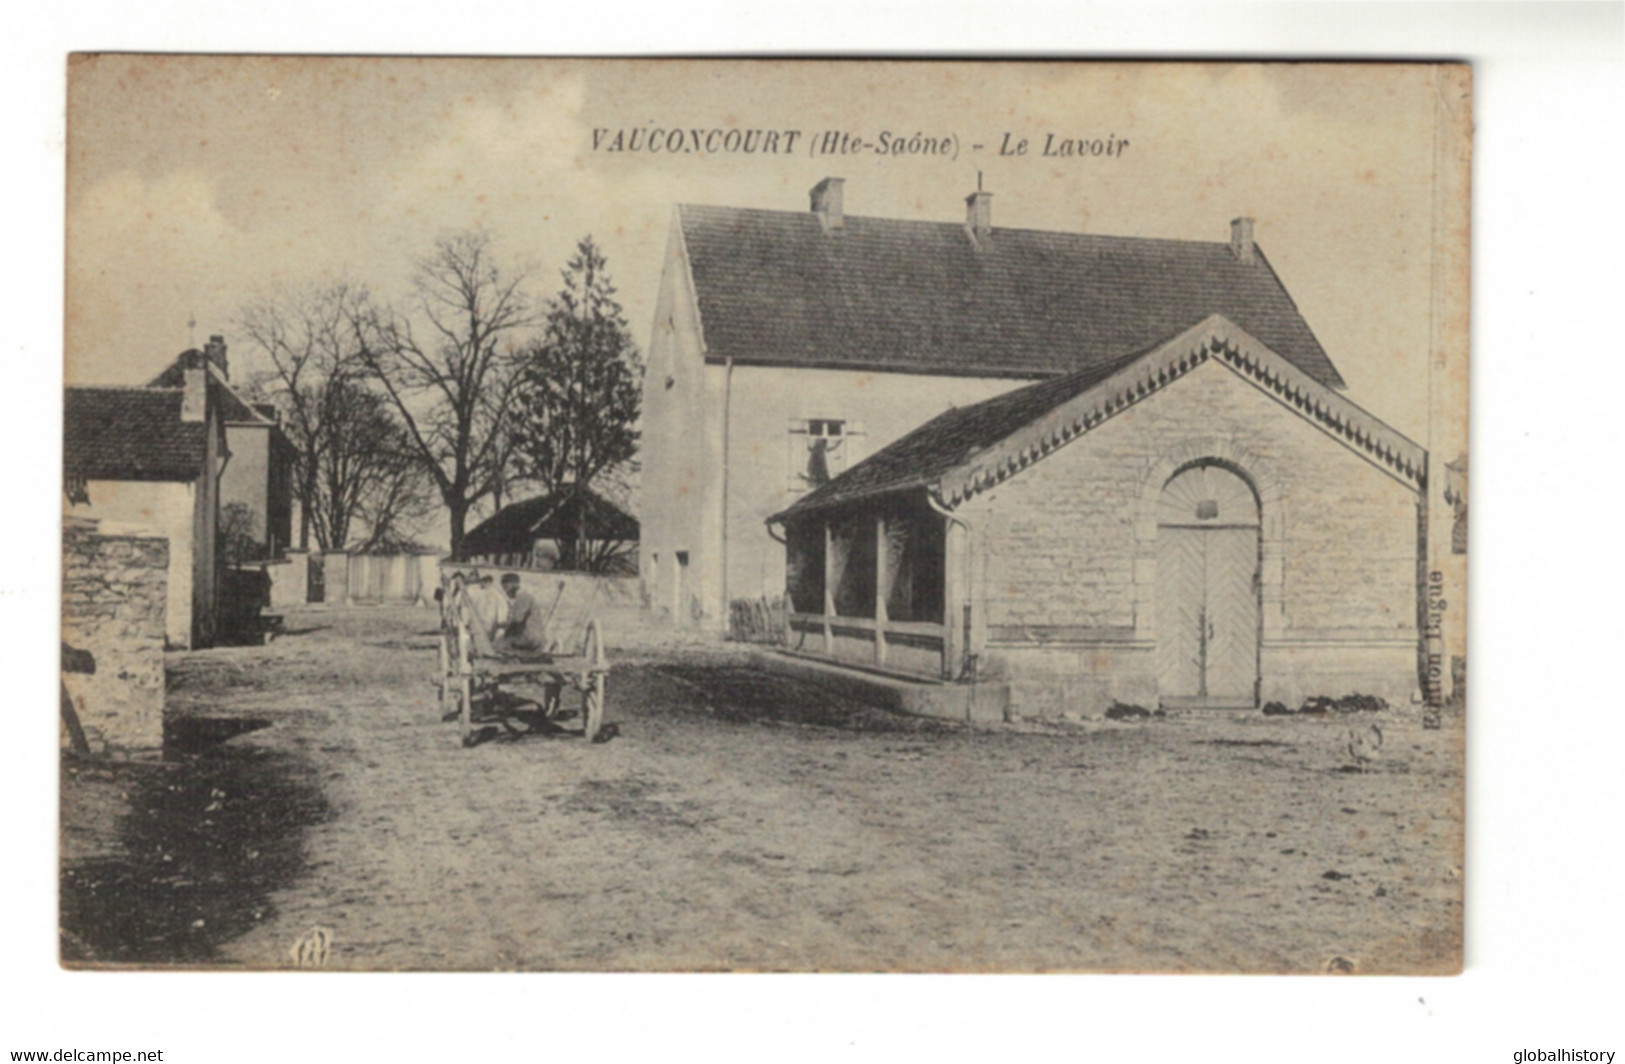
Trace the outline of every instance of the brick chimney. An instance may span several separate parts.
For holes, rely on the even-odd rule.
[[[825,232],[844,228],[844,179],[839,177],[825,177],[810,190],[811,211],[818,215]]]
[[[990,235],[992,226],[991,221],[991,204],[992,194],[979,189],[967,196],[965,201],[967,208],[966,227],[977,246],[983,245]]]
[[[183,394],[180,417],[182,422],[201,422],[206,419],[207,403],[207,355],[194,349],[183,354]]]
[[[1254,219],[1246,216],[1232,220],[1231,225],[1230,248],[1232,253],[1239,262],[1245,265],[1253,265],[1256,261],[1256,250],[1254,240]]]
[[[229,370],[227,356],[227,346],[222,335],[212,335],[204,348],[204,355],[207,360],[217,366],[223,377],[229,379]]]

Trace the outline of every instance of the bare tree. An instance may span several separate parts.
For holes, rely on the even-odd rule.
[[[323,388],[321,405],[331,441],[316,458],[317,481],[311,522],[322,545],[369,551],[392,548],[409,539],[418,522],[433,509],[433,492],[413,454],[410,441],[387,398],[352,380],[329,381]]]
[[[460,546],[472,508],[504,487],[510,459],[508,421],[516,378],[518,333],[535,323],[532,305],[524,290],[526,271],[503,271],[496,263],[488,234],[470,231],[437,241],[434,253],[419,265],[409,314],[373,307],[357,321],[355,333],[364,361],[404,423],[411,455],[433,482],[450,517],[452,551]]]
[[[285,430],[299,457],[293,488],[301,509],[300,545],[308,549],[312,536],[323,551],[351,547],[354,534],[363,545],[403,536],[407,527],[428,514],[429,502],[422,472],[413,461],[405,431],[388,400],[371,389],[371,374],[358,341],[358,325],[376,314],[366,289],[347,281],[292,291],[254,303],[239,313],[239,325],[270,362],[256,389],[280,409]]]
[[[640,407],[641,360],[606,269],[607,261],[590,236],[582,238],[562,274],[564,286],[548,304],[543,335],[525,348],[513,428],[519,472],[551,494],[589,492],[598,481],[626,471],[636,459],[639,436],[636,425]],[[614,550],[592,551],[587,544],[606,541],[608,530],[590,527],[606,510],[585,500],[565,505],[578,524],[569,558],[561,540],[560,567],[592,567],[610,563]]]

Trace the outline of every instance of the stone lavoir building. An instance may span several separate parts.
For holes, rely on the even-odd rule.
[[[792,649],[839,661],[944,678],[998,680],[1017,714],[1098,713],[1114,702],[1161,707],[1238,708],[1358,692],[1409,702],[1417,688],[1420,529],[1427,460],[1424,450],[1218,314],[1145,351],[942,414],[774,516],[786,540]]]

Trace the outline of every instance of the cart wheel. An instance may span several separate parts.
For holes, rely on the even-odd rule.
[[[599,623],[595,617],[588,622],[583,638],[581,653],[584,665],[589,669],[600,670],[604,667],[605,653]]]
[[[584,637],[581,656],[587,672],[587,682],[584,692],[583,721],[584,736],[589,742],[596,738],[603,725],[605,689],[604,649],[600,630],[597,620],[593,618],[588,624]]]
[[[442,721],[448,714],[448,705],[451,699],[450,684],[450,656],[447,633],[443,628],[440,634],[438,648],[438,670],[437,679],[439,707]]]
[[[460,728],[462,745],[469,748],[474,742],[474,731],[472,715],[473,691],[472,679],[466,675],[461,678],[460,689],[461,710],[460,715]]]
[[[602,727],[604,712],[604,675],[595,671],[591,676],[584,697],[584,736],[589,742],[595,740]]]

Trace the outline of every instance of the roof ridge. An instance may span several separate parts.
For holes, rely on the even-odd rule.
[[[86,391],[120,391],[147,394],[151,393],[162,394],[183,394],[186,389],[178,387],[163,387],[139,385],[89,384],[72,384],[64,386],[65,390]]]
[[[1229,248],[1228,240],[1205,240],[1180,237],[1166,237],[1097,233],[1077,230],[994,225],[992,232],[1023,233],[1118,241],[1137,241],[1186,245],[1206,245]],[[844,214],[845,220],[893,223],[905,225],[932,225],[957,230],[964,228],[964,223],[948,220],[898,217],[885,215],[854,214],[849,212]],[[695,208],[710,210],[798,217],[817,218],[813,212],[777,208],[743,207],[715,204],[677,203],[679,209]]]
[[[850,215],[838,233],[824,230],[813,211],[678,203],[674,248],[692,282],[707,361],[979,376],[986,370],[1038,379],[1110,360],[1220,311],[1332,388],[1345,384],[1263,248],[1251,263],[1240,262],[1225,241],[1029,228],[997,227],[991,240],[977,246],[958,221]]]

